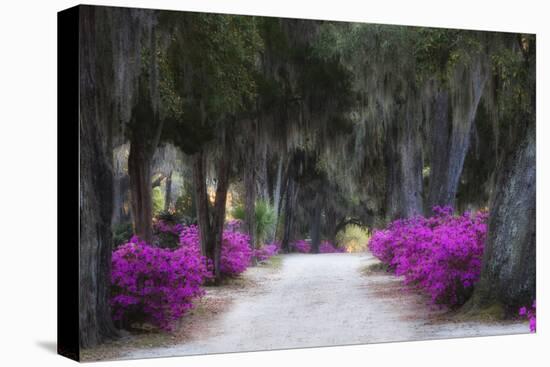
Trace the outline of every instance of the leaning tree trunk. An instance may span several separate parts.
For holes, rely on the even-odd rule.
[[[490,211],[488,235],[483,261],[481,277],[470,302],[469,307],[476,309],[487,307],[497,304],[505,307],[512,312],[517,312],[517,307],[530,304],[535,299],[536,269],[536,154],[535,122],[528,127],[524,140],[509,154],[503,168],[499,173],[490,206]]]
[[[471,135],[479,104],[490,74],[490,69],[484,56],[480,54],[473,59],[470,65],[457,67],[454,73],[455,86],[451,91],[450,97],[446,92],[441,92],[436,96],[434,110],[434,125],[432,131],[432,165],[430,175],[428,199],[429,203],[426,212],[431,213],[432,206],[454,206],[466,155],[470,146]],[[448,104],[449,100],[451,104],[452,115],[449,121],[448,110]]]
[[[111,223],[113,192],[112,150],[110,133],[112,120],[108,118],[109,105],[100,87],[104,84],[99,80],[105,71],[101,69],[96,53],[96,49],[101,41],[96,39],[97,33],[95,29],[97,19],[94,11],[85,12],[81,9],[80,22],[80,127],[80,198],[79,289],[78,299],[79,305],[80,346],[84,348],[96,345],[118,334],[111,319],[109,300],[112,241]]]
[[[131,204],[134,223],[134,234],[148,243],[152,243],[152,190],[151,186],[152,176],[151,166],[152,160],[152,156],[144,146],[144,143],[138,139],[134,139],[131,143],[128,161],[128,170],[130,178]]]

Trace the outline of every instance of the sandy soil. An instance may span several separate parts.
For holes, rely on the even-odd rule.
[[[526,333],[529,329],[525,323],[511,322],[500,323],[452,322],[442,312],[427,305],[427,301],[420,293],[408,291],[397,277],[381,272],[364,275],[362,271],[366,266],[378,261],[368,254],[292,254],[282,256],[282,266],[278,269],[257,267],[249,269],[243,276],[244,286],[217,289],[202,301],[210,305],[207,312],[189,317],[190,322],[181,326],[179,334],[173,335],[170,345],[158,347],[131,347],[131,340],[117,357],[125,359],[197,354],[339,345],[491,335]],[[212,313],[212,304],[223,304]]]

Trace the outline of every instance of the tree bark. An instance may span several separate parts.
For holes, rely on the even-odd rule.
[[[394,125],[388,132],[388,141],[386,145],[385,162],[387,170],[386,184],[387,188],[386,195],[387,220],[391,221],[398,218],[408,218],[423,212],[423,205],[422,156],[420,130],[413,110],[412,102],[407,102],[398,109],[395,118]]]
[[[441,90],[436,94],[433,104],[433,113],[432,127],[430,130],[430,171],[427,198],[427,206],[424,211],[428,215],[432,214],[432,208],[437,205],[444,206],[452,203],[456,193],[450,193],[449,190],[447,166],[449,161],[449,144],[451,129],[451,121],[449,117],[449,93],[445,90]]]
[[[152,156],[143,145],[143,142],[136,138],[131,142],[128,160],[128,170],[130,178],[131,202],[134,224],[134,234],[148,243],[152,243],[152,190],[151,186],[152,176],[151,170]]]
[[[332,208],[328,208],[325,213],[325,230],[327,238],[332,244],[336,244],[337,226],[337,216],[336,211]]]
[[[170,171],[166,179],[165,194],[165,202],[164,211],[168,211],[169,210],[171,206],[172,186],[172,171]]]
[[[208,235],[210,227],[209,206],[206,182],[205,165],[205,158],[203,150],[198,152],[194,154],[192,158],[193,183],[197,215],[197,220],[200,233],[201,247],[201,252],[203,256],[208,256]]]
[[[216,280],[219,280],[221,275],[220,261],[221,257],[221,249],[223,237],[223,231],[226,209],[227,193],[229,185],[229,163],[228,153],[224,154],[219,158],[217,170],[217,184],[213,215],[211,232],[212,234],[209,246],[211,250],[211,255],[214,262],[214,272]]]
[[[281,204],[280,206],[281,196],[282,174],[283,158],[282,154],[279,158],[278,163],[276,177],[275,185],[273,193],[273,204],[275,216],[275,222],[274,226],[273,231],[270,237],[271,241],[275,241],[278,227],[279,223]]]
[[[470,146],[471,135],[479,104],[490,74],[484,57],[479,55],[468,66],[457,70],[455,78],[460,81],[460,87],[455,87],[451,90],[451,94],[445,91],[441,91],[436,95],[434,103],[434,116],[432,132],[432,152],[431,157],[432,163],[429,182],[428,205],[425,211],[430,214],[433,206],[455,206],[455,201],[466,156]],[[449,118],[449,102],[451,102],[452,114]]]
[[[526,136],[513,153],[509,154],[495,184],[495,190],[491,201],[488,234],[480,280],[474,291],[469,307],[482,308],[497,304],[502,305],[512,312],[517,312],[517,308],[524,305],[530,305],[535,298],[536,282],[536,154],[535,124],[533,121],[527,129]]]
[[[247,150],[245,160],[245,166],[243,171],[244,175],[245,201],[245,229],[250,237],[250,245],[253,250],[256,246],[256,226],[255,213],[256,191],[256,173],[255,167],[256,163],[255,160],[256,156],[255,137],[255,121],[251,121],[248,129]],[[252,262],[256,262],[254,258]]]
[[[283,238],[281,246],[284,252],[290,252],[290,242],[292,239],[294,220],[294,208],[297,196],[298,190],[294,181],[291,177],[288,177],[288,181],[287,186],[285,197],[285,205],[284,210],[285,220],[284,225]]]
[[[321,201],[317,194],[311,218],[311,253],[319,253],[320,238],[321,226]]]
[[[101,89],[103,82],[100,78],[105,75],[97,58],[98,49],[102,41],[96,38],[96,12],[92,9],[87,10],[81,9],[80,18],[80,116],[79,126],[80,132],[80,204],[79,213],[80,217],[79,270],[79,312],[80,346],[84,348],[94,346],[118,335],[111,318],[109,299],[112,242],[111,221],[113,205],[113,182],[111,137],[112,121],[109,117],[109,104]]]
[[[205,169],[205,156],[203,150],[193,155],[193,177],[198,224],[200,233],[201,247],[201,253],[213,262],[212,263],[215,282],[219,282],[221,275],[220,261],[221,257],[221,248],[223,237],[223,229],[225,217],[227,194],[229,186],[229,161],[228,154],[222,154],[218,162],[216,171],[217,179],[216,195],[213,208],[210,208],[207,191]]]

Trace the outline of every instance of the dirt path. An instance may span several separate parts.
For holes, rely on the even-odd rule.
[[[284,256],[282,266],[279,271],[253,268],[244,275],[260,285],[253,292],[239,292],[225,311],[218,317],[210,318],[200,327],[202,331],[183,344],[167,347],[136,350],[125,354],[121,358],[140,358],[175,355],[183,355],[335,345],[488,335],[524,333],[529,330],[525,323],[482,324],[477,322],[457,323],[441,320],[441,312],[426,306],[426,300],[420,295],[407,291],[396,277],[382,273],[364,275],[360,272],[365,266],[376,261],[370,254],[331,254],[311,255],[293,254]]]

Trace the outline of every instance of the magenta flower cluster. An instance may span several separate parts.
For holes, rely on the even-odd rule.
[[[322,253],[342,253],[346,251],[344,250],[346,249],[337,247],[329,241],[325,241],[320,242],[319,248],[319,252]]]
[[[174,321],[182,317],[184,313],[193,307],[193,299],[202,296],[204,292],[201,287],[204,281],[211,276],[206,260],[196,248],[182,247],[174,250],[161,248],[149,245],[134,236],[129,242],[119,247],[113,254],[111,280],[113,294],[111,300],[113,319],[127,326],[132,321],[148,322],[160,328],[170,330]]]
[[[387,229],[375,231],[368,244],[369,250],[399,276],[403,276],[406,284],[416,287],[425,291],[429,294],[433,303],[455,306],[463,303],[471,293],[474,285],[479,278],[484,245],[487,233],[487,212],[483,211],[475,213],[466,212],[460,216],[453,215],[453,209],[448,207],[434,207],[434,216],[427,218],[419,216],[413,218],[396,220],[389,225]]]
[[[249,267],[253,253],[250,244],[250,238],[248,234],[243,233],[236,231],[226,231],[223,232],[223,236],[221,248],[220,271],[223,274],[229,276],[235,276],[245,271]]]
[[[299,240],[297,241],[291,245],[293,251],[301,253],[310,253],[311,249],[311,246],[309,242],[305,240]]]
[[[531,308],[529,308],[525,306],[520,308],[519,311],[519,315],[528,319],[529,321],[530,330],[532,333],[536,332],[536,301],[533,301]]]
[[[276,241],[264,245],[259,248],[254,250],[253,255],[259,262],[265,261],[272,257],[272,256],[277,255],[280,250],[281,246],[280,242]]]
[[[226,229],[223,234],[220,263],[220,271],[223,275],[230,276],[235,276],[245,271],[250,264],[252,256],[252,250],[250,247],[250,239],[248,235],[240,232]],[[180,233],[180,243],[181,247],[196,248],[200,253],[200,234],[197,225],[184,226]]]
[[[179,223],[175,223],[175,224],[167,222],[163,220],[158,220],[153,223],[153,231],[156,233],[168,233],[179,236],[180,232],[182,231],[184,226],[183,225]]]

